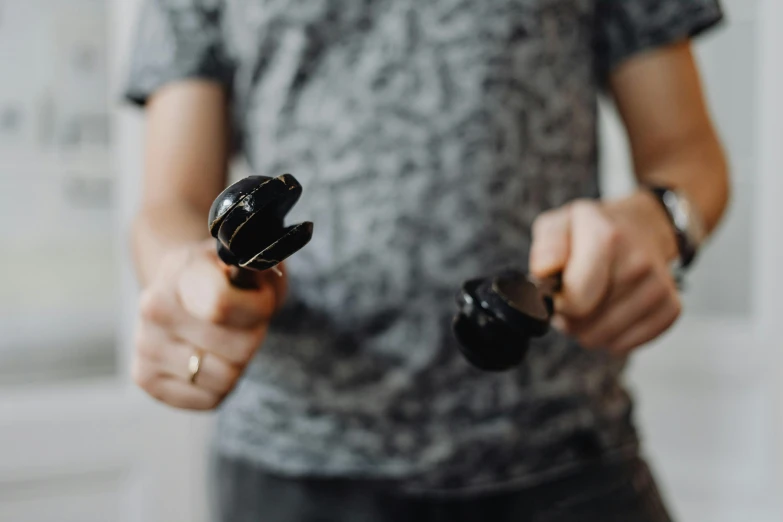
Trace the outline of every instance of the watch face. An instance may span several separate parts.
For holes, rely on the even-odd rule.
[[[667,205],[671,211],[675,226],[680,230],[688,230],[688,222],[689,210],[687,201],[671,191],[666,193]]]
[[[700,218],[699,214],[686,196],[682,193],[669,190],[664,195],[664,203],[669,210],[676,228],[686,235],[693,248],[698,248],[701,244],[704,238],[704,228]]]

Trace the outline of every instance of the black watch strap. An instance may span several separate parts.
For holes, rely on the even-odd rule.
[[[687,220],[689,216],[683,216],[678,206],[681,202],[681,196],[674,191],[666,187],[656,186],[647,187],[659,202],[666,213],[672,226],[676,239],[679,255],[679,264],[678,268],[680,272],[688,268],[693,262],[696,257],[698,250],[698,245],[696,240],[692,236],[689,231]]]

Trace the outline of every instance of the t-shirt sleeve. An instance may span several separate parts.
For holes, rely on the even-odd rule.
[[[222,34],[222,3],[215,1],[207,2],[203,0],[143,0],[137,23],[129,60],[128,73],[124,89],[124,98],[136,105],[144,105],[152,94],[167,83],[188,79],[199,79],[217,82],[230,92],[234,71],[234,66],[226,51]]]
[[[695,37],[721,22],[724,16],[719,0],[597,0],[595,17],[596,31],[596,69],[600,83],[605,85],[611,72],[626,60],[639,53],[667,45],[683,39]]]

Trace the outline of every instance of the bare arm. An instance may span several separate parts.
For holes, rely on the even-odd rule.
[[[258,290],[242,290],[232,287],[229,281],[227,268],[217,257],[214,240],[208,238],[207,219],[210,206],[225,185],[228,159],[228,141],[226,100],[221,86],[205,82],[186,81],[171,84],[158,91],[149,101],[144,182],[142,204],[134,225],[132,242],[138,275],[143,287],[134,342],[133,379],[150,395],[171,406],[189,409],[210,409],[216,407],[235,386],[245,367],[264,340],[270,319],[281,302],[286,280],[263,272],[257,274]]]
[[[717,226],[727,206],[730,190],[726,158],[714,128],[706,105],[697,67],[689,43],[684,42],[656,51],[643,54],[619,67],[610,77],[610,86],[618,109],[628,133],[636,178],[643,184],[656,184],[677,188],[686,193],[702,217],[708,233]],[[644,210],[661,211],[656,203],[643,202],[647,195],[637,195],[627,202],[640,203]],[[670,243],[666,251],[668,259],[676,255],[675,243]],[[664,224],[663,234],[668,233],[666,220],[652,220]]]
[[[557,271],[563,271],[563,291],[556,301],[556,324],[579,340],[583,347],[607,349],[621,355],[656,338],[675,322],[681,311],[679,295],[669,270],[669,264],[678,254],[674,231],[663,209],[648,191],[640,190],[627,197],[607,202],[579,201],[541,215],[534,225],[530,265],[536,275],[545,276]],[[688,43],[683,42],[638,55],[616,69],[611,75],[610,86],[629,135],[636,177],[641,183],[671,186],[688,194],[702,216],[709,232],[714,229],[724,212],[728,200],[729,188],[726,160],[706,109],[696,67]]]
[[[156,272],[166,253],[187,243],[207,238],[207,215],[211,203],[225,186],[227,175],[229,133],[227,120],[226,97],[223,90],[218,85],[206,82],[188,81],[169,85],[152,96],[147,107],[147,128],[145,144],[145,167],[141,206],[134,223],[132,242],[137,274],[142,285],[146,285]]]

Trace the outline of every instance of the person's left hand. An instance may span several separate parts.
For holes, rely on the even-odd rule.
[[[664,211],[650,193],[640,191],[625,199],[611,202],[580,200],[539,215],[533,226],[533,240],[530,255],[530,271],[534,275],[542,278],[562,271],[563,285],[561,293],[556,296],[553,324],[576,338],[584,348],[602,348],[621,355],[654,339],[668,329],[678,318],[681,308],[678,292],[669,268],[669,261],[676,257],[677,249],[673,230]]]

